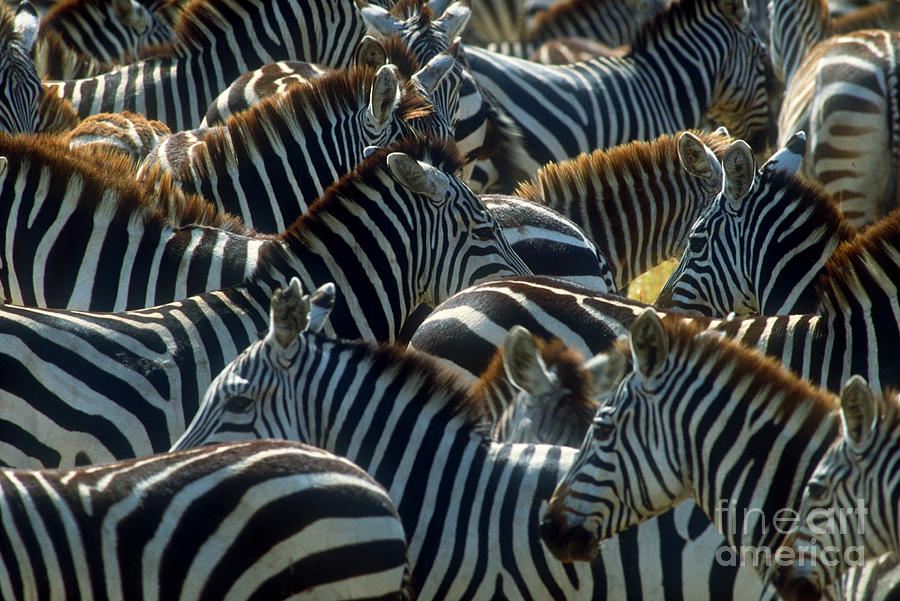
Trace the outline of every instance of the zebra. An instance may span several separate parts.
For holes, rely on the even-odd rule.
[[[732,547],[732,561],[749,562],[764,582],[775,567],[774,553],[785,539],[785,529],[774,526],[776,517],[799,509],[803,488],[820,458],[838,435],[837,397],[810,385],[759,353],[681,319],[662,319],[648,306],[631,325],[629,343],[610,351],[623,359],[606,363],[614,395],[599,408],[570,471],[560,480],[540,522],[541,538],[554,555],[563,561],[589,560],[596,554],[599,542],[692,498],[713,521]],[[624,369],[624,353],[630,354],[634,368],[616,385]],[[860,591],[843,591],[853,597]]]
[[[531,171],[541,164],[637,139],[646,139],[700,125],[704,114],[726,127],[733,136],[750,139],[755,149],[769,136],[769,64],[766,52],[747,22],[748,16],[743,0],[691,0],[676,3],[648,23],[639,33],[628,56],[618,59],[602,57],[566,66],[544,66],[472,47],[464,48],[469,68],[480,84],[514,120],[524,135],[524,146],[532,160]]]
[[[38,119],[38,103],[42,88],[34,63],[29,56],[38,32],[39,22],[37,12],[29,2],[23,0],[14,12],[7,9],[0,10],[0,99],[0,131],[15,133],[30,133],[35,131]]]
[[[180,12],[177,1],[167,0],[69,0],[57,3],[41,18],[41,33],[48,31],[57,32],[65,44],[76,51],[105,63],[117,63],[130,62],[146,48],[171,41],[174,37],[173,27]]]
[[[900,246],[900,213],[894,213],[839,245],[826,263],[819,281],[817,308],[813,313],[760,317],[692,318],[693,320],[774,357],[797,374],[828,390],[839,391],[842,383],[853,375],[862,375],[874,388],[900,387],[900,368],[894,358],[893,348],[900,344],[900,327],[895,317],[900,311],[895,283],[900,275],[897,250]],[[520,324],[543,338],[556,337],[587,357],[608,350],[618,336],[624,335],[645,304],[583,288],[559,278],[532,276],[497,279],[465,289],[440,305],[422,323],[408,344],[409,352],[426,352],[454,371],[462,380],[471,382],[479,377],[513,325]]]
[[[10,303],[29,306],[96,311],[119,311],[153,306],[241,283],[254,274],[259,252],[268,243],[235,218],[217,211],[214,206],[196,196],[186,196],[171,185],[157,185],[151,192],[138,184],[131,175],[132,162],[121,154],[71,152],[69,141],[29,136],[10,137],[0,134],[0,206],[7,220],[0,236],[0,295]]]
[[[561,38],[572,38],[597,43],[608,52],[613,49],[630,45],[640,28],[653,17],[668,6],[668,2],[663,0],[632,0],[625,2],[586,0],[566,0],[556,2],[545,10],[537,13],[532,24],[514,41],[501,41],[488,44],[484,48],[494,52],[533,60],[545,44]]]
[[[802,552],[807,561],[777,568],[772,578],[783,598],[789,601],[820,598],[822,590],[841,577],[848,567],[864,561],[868,564],[900,550],[897,523],[896,463],[897,459],[898,397],[895,392],[876,395],[868,386],[863,378],[853,377],[845,385],[841,394],[841,435],[822,457],[806,486],[795,529],[787,536],[786,547],[794,558]],[[821,518],[833,518],[831,525]]]
[[[269,240],[257,253],[254,275],[242,284],[142,310],[109,314],[3,306],[0,310],[0,438],[0,461],[13,467],[62,466],[139,456],[168,448],[188,423],[212,377],[265,329],[270,292],[296,275],[310,291],[335,281],[343,293],[336,297],[328,331],[341,336],[393,342],[410,311],[422,301],[435,305],[453,293],[481,280],[529,272],[519,257],[515,255],[480,201],[453,175],[463,161],[449,141],[405,139],[375,152],[335,185],[285,232]]]
[[[0,470],[0,513],[2,526],[0,595],[6,600],[93,599],[135,600],[151,598],[196,600],[229,599],[405,599],[406,539],[397,512],[386,491],[352,462],[312,447],[284,441],[263,440],[243,443],[214,445],[97,466],[63,470]]]
[[[164,141],[142,164],[137,177],[144,179],[149,166],[158,165],[186,192],[198,194],[217,205],[219,209],[239,216],[249,226],[264,234],[284,231],[332,183],[349,171],[362,159],[366,147],[385,146],[404,136],[419,132],[451,137],[449,125],[418,90],[421,84],[427,96],[456,62],[447,55],[439,55],[433,61],[415,73],[411,81],[403,83],[394,65],[384,65],[377,71],[367,68],[336,71],[315,79],[309,85],[293,87],[280,96],[272,97],[231,118],[225,126],[178,133]]]
[[[714,556],[723,538],[684,508],[611,542],[596,563],[564,566],[549,555],[536,536],[540,507],[576,450],[548,445],[510,445],[490,442],[479,433],[481,404],[425,357],[404,356],[394,347],[336,339],[320,334],[321,322],[306,321],[302,307],[292,318],[271,319],[268,333],[219,374],[207,393],[201,410],[174,448],[181,449],[209,442],[274,436],[314,444],[355,461],[388,489],[398,509],[408,537],[413,591],[417,599],[537,598],[541,599],[710,598],[757,598],[762,584],[748,570],[717,566]],[[283,314],[273,301],[272,315]]]
[[[696,315],[725,316],[732,312],[738,316],[813,313],[819,301],[816,286],[830,256],[841,243],[850,240],[856,233],[855,228],[841,215],[838,203],[819,187],[787,172],[762,169],[757,173],[751,152],[745,144],[737,143],[726,152],[723,158],[724,178],[731,183],[691,228],[686,249],[679,263],[663,287],[656,301],[657,306]],[[802,159],[803,155],[798,151],[795,155]]]
[[[290,0],[194,0],[183,7],[175,28],[175,39],[159,51],[160,57],[150,57],[98,76],[77,80],[44,82],[46,91],[70,100],[81,118],[100,112],[118,112],[129,110],[163,122],[174,132],[195,127],[216,94],[243,72],[276,60],[302,60],[340,67],[349,64],[355,44],[362,36],[364,25],[357,8],[350,0],[333,0],[299,4]]]
[[[673,135],[665,134],[650,142],[633,142],[543,166],[532,178],[519,184],[514,194],[530,201],[546,205],[573,220],[597,247],[599,255],[609,264],[614,282],[611,291],[624,289],[631,280],[664,260],[677,256],[683,249],[690,227],[721,190],[722,183],[717,157],[723,154],[733,140],[723,129],[709,134],[691,130]]]
[[[895,131],[898,97],[895,72],[896,54],[900,33],[882,30],[865,30],[832,37],[812,47],[795,73],[785,95],[789,100],[784,103],[778,118],[779,137],[784,138],[789,130],[806,129],[809,139],[809,151],[800,172],[807,178],[820,183],[832,194],[840,199],[843,215],[858,227],[868,224],[898,205],[898,193],[893,181],[893,173],[898,162],[898,142],[900,132]]]

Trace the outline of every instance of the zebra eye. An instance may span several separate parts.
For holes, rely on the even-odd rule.
[[[237,413],[243,413],[248,411],[253,405],[253,401],[247,397],[241,396],[236,396],[229,398],[225,405],[225,409],[230,412]]]
[[[692,253],[701,253],[705,245],[704,240],[697,236],[690,236],[688,240],[688,244],[689,248]]]
[[[477,239],[481,241],[486,241],[494,237],[495,233],[495,226],[490,225],[476,228],[472,229],[472,235]]]
[[[829,489],[823,484],[816,482],[810,482],[807,486],[807,493],[811,501],[819,502],[823,501],[826,497]]]
[[[606,421],[595,420],[593,423],[593,436],[595,441],[602,442],[610,440],[615,433],[616,429],[615,425]]]

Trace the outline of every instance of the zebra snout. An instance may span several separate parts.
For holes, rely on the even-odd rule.
[[[542,520],[539,528],[541,537],[548,550],[559,560],[566,563],[574,561],[592,561],[599,550],[597,536],[586,528],[582,519],[576,524],[571,524],[565,513],[548,510]]]
[[[824,598],[824,591],[811,579],[811,575],[802,574],[797,571],[794,565],[777,566],[770,580],[784,601],[819,601]]]

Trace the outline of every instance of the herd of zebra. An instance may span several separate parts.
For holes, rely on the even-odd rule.
[[[35,2],[4,0],[0,5],[0,291],[0,600],[305,599],[900,600],[900,263],[900,0],[64,0]],[[681,258],[652,306],[626,296],[635,278],[665,261]]]

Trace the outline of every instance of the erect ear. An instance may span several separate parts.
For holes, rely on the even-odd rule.
[[[324,326],[334,306],[336,290],[334,284],[330,282],[321,286],[312,294],[308,298],[308,305],[309,307],[306,331],[316,333],[320,332]]]
[[[353,64],[359,67],[371,67],[376,69],[381,67],[388,62],[387,55],[382,43],[370,35],[365,35],[356,46],[354,53]]]
[[[372,5],[363,0],[357,0],[357,4],[364,22],[370,32],[374,32],[383,36],[388,36],[400,33],[403,24],[398,20],[385,9],[378,6]]]
[[[737,210],[752,187],[756,173],[755,160],[750,146],[742,140],[736,140],[728,147],[723,156],[722,163],[725,177],[724,196],[733,209]]]
[[[719,6],[725,14],[736,26],[744,28],[749,27],[750,21],[750,14],[745,0],[719,0]]]
[[[431,165],[417,160],[408,154],[397,152],[387,155],[387,164],[390,171],[400,184],[412,192],[426,196],[437,202],[441,202],[443,193],[450,185],[448,177],[442,172]]]
[[[841,413],[845,435],[851,447],[857,450],[865,448],[872,436],[878,417],[878,405],[876,397],[863,377],[855,375],[846,382],[841,392]]]
[[[693,176],[701,179],[706,187],[715,191],[721,190],[723,179],[722,167],[712,150],[703,143],[697,136],[690,132],[683,132],[678,139],[678,154],[684,169]]]
[[[611,391],[618,385],[625,373],[626,357],[614,348],[606,352],[598,354],[588,360],[582,365],[582,369],[591,376],[590,388],[592,396],[597,396]]]
[[[7,157],[3,156],[0,156],[0,177],[4,176],[6,172],[8,165],[8,161]]]
[[[449,0],[432,0],[427,4],[431,9],[435,15],[442,14],[446,10]]]
[[[456,1],[449,5],[444,11],[440,18],[434,21],[433,25],[439,30],[443,32],[448,39],[452,40],[461,34],[468,22],[471,15],[471,9],[460,1]]]
[[[631,348],[634,363],[638,371],[646,377],[652,377],[664,362],[669,350],[669,344],[668,335],[656,311],[651,307],[646,307],[633,323],[630,329]]]
[[[39,31],[40,21],[38,13],[32,4],[27,1],[22,1],[16,10],[14,20],[14,30],[21,38],[21,48],[26,55],[30,53]]]
[[[307,316],[309,312],[308,302],[302,293],[302,288],[298,277],[293,277],[286,289],[276,289],[272,297],[270,305],[270,325],[266,340],[268,342],[274,341],[283,348],[287,348],[307,326]]]
[[[782,148],[777,151],[764,163],[760,169],[760,173],[767,173],[777,171],[793,175],[797,173],[803,160],[806,150],[806,135],[804,131],[799,131],[794,134]]]
[[[377,72],[370,93],[370,99],[368,115],[373,125],[380,128],[387,123],[400,100],[400,92],[396,70],[393,65],[383,65]]]
[[[431,94],[437,87],[443,79],[452,69],[456,63],[456,55],[459,44],[458,38],[447,51],[436,55],[424,66],[412,75],[411,79],[423,87],[427,94]]]
[[[135,0],[114,0],[114,11],[123,24],[137,30],[141,33],[147,32],[151,25],[152,19],[148,9]]]
[[[504,353],[503,358],[504,368],[508,379],[513,386],[530,394],[536,396],[551,387],[552,383],[547,376],[546,367],[535,344],[533,336],[529,330],[517,324],[510,329],[504,343]]]

